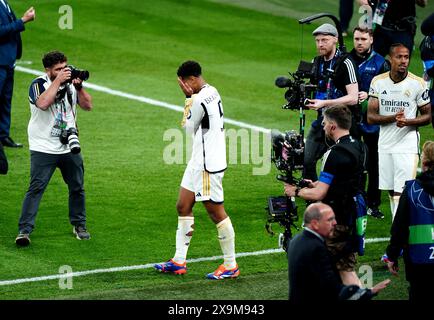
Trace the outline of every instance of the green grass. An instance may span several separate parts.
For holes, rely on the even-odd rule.
[[[185,59],[197,59],[203,66],[205,78],[219,89],[225,109],[225,117],[269,128],[298,129],[298,114],[279,109],[283,102],[283,90],[274,87],[274,78],[296,68],[300,57],[301,30],[296,19],[316,11],[337,11],[336,1],[324,1],[309,7],[296,0],[284,9],[292,14],[287,16],[270,12],[276,5],[284,5],[283,1],[254,1],[261,6],[254,8],[244,8],[216,2],[195,0],[185,1],[70,1],[74,15],[74,30],[62,30],[57,27],[59,16],[58,9],[64,2],[44,0],[36,4],[37,20],[27,26],[23,35],[24,51],[23,61],[33,61],[25,67],[42,70],[40,61],[43,53],[53,49],[64,50],[72,64],[91,71],[90,82],[127,92],[181,105],[184,99],[176,81],[176,68]],[[11,136],[26,145],[23,150],[5,149],[11,166],[9,174],[0,178],[0,281],[57,274],[60,266],[69,265],[76,271],[144,264],[163,261],[173,255],[177,220],[175,205],[185,165],[166,165],[163,160],[163,152],[170,142],[162,141],[166,129],[179,128],[180,113],[90,90],[95,108],[92,112],[79,112],[80,138],[84,160],[88,226],[92,236],[92,241],[80,242],[73,238],[68,219],[67,189],[59,172],[54,175],[42,199],[30,248],[16,248],[14,241],[23,198],[29,182],[29,155],[27,139],[27,124],[30,116],[27,95],[33,76],[16,71],[14,92]],[[72,290],[61,290],[55,280],[0,287],[0,299],[232,299],[286,299],[288,290],[285,255],[281,253],[238,259],[242,275],[239,279],[222,283],[204,281],[204,275],[217,267],[218,261],[189,264],[189,274],[181,278],[158,274],[151,269],[75,277]],[[237,253],[276,248],[277,239],[268,236],[264,229],[266,197],[282,194],[282,185],[274,180],[275,170],[264,176],[252,175],[253,164],[231,164],[224,177],[225,207],[235,225]],[[221,255],[215,227],[199,204],[195,210],[196,231],[189,252],[189,258]],[[367,245],[367,254],[359,260],[374,267],[374,283],[388,277],[378,260],[384,250],[386,243]],[[378,298],[385,299],[406,299],[406,283],[403,274]],[[383,237],[388,235],[390,215],[383,221],[369,220],[368,237]],[[304,60],[314,56],[315,50],[310,35],[315,26],[304,26]],[[14,11],[19,14],[32,4],[28,1],[14,3]],[[423,140],[432,137],[432,128],[425,127],[421,129]],[[417,74],[422,70],[416,57],[411,69]],[[388,201],[385,194],[383,209],[388,214]],[[309,124],[314,114],[307,114]],[[228,124],[227,129],[239,129]]]

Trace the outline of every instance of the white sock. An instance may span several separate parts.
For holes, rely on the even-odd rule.
[[[194,217],[178,217],[178,226],[176,234],[176,251],[173,259],[177,264],[182,264],[186,261],[187,253],[190,243],[194,229]]]
[[[235,252],[235,233],[231,221],[229,217],[223,220],[216,225],[218,233],[218,237],[223,254],[224,258],[224,265],[226,269],[233,269],[236,267]]]
[[[393,196],[394,207],[394,211],[392,213],[392,223],[396,214],[397,210],[399,204],[400,196]]]
[[[395,211],[395,207],[394,196],[390,196],[389,194],[390,211],[391,210],[392,221],[393,223],[393,219]]]

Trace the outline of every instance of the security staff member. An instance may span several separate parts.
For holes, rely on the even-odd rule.
[[[307,181],[309,186],[301,189],[293,185],[285,184],[285,194],[290,197],[297,196],[310,201],[321,201],[331,206],[335,214],[337,223],[332,236],[326,243],[333,257],[342,280],[345,285],[362,285],[355,272],[356,258],[355,253],[357,249],[353,241],[356,211],[356,204],[353,199],[360,191],[362,176],[364,168],[365,154],[363,143],[352,138],[349,133],[351,125],[351,111],[346,107],[335,106],[325,110],[323,124],[326,137],[336,142],[324,156],[319,180],[315,182]]]
[[[386,250],[389,260],[388,265],[389,271],[393,274],[397,275],[398,267],[398,259],[402,249],[405,266],[406,278],[410,285],[409,292],[409,296],[410,300],[421,301],[419,300],[432,301],[432,291],[434,287],[434,241],[433,237],[434,217],[434,204],[432,200],[434,196],[434,141],[428,141],[424,143],[421,160],[422,168],[422,173],[414,180],[407,181],[405,188],[400,199],[395,218],[392,225],[390,243]]]
[[[367,123],[368,92],[372,79],[377,75],[385,72],[390,69],[388,62],[380,55],[374,51],[372,47],[373,41],[373,30],[357,27],[353,30],[353,36],[354,48],[350,53],[358,68],[360,93],[359,94],[359,100],[361,108],[362,118],[359,127],[360,131],[369,153],[367,167],[369,182],[367,190],[368,214],[375,218],[383,219],[385,215],[378,209],[381,202],[381,192],[378,179],[379,175],[378,162],[378,142],[380,129],[379,125],[371,125]]]

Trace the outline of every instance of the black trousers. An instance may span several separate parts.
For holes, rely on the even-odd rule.
[[[33,230],[37,213],[42,196],[56,168],[60,169],[63,179],[68,186],[69,192],[69,218],[72,225],[76,226],[80,225],[85,226],[86,222],[84,181],[84,168],[81,154],[74,154],[70,153],[62,154],[50,154],[33,151],[31,151],[31,172],[30,185],[24,199],[22,209],[21,216],[19,220],[19,233],[31,233]]]
[[[353,14],[354,4],[354,0],[340,0],[339,3],[339,14],[340,24],[342,28],[342,31],[347,31]]]
[[[398,43],[402,43],[409,49],[411,54],[413,49],[414,43],[414,34],[410,31],[399,31],[386,29],[381,26],[377,26],[374,32],[374,37],[373,48],[376,52],[384,57],[389,54],[389,50],[392,44]]]
[[[362,133],[363,140],[368,150],[368,159],[367,166],[368,176],[367,199],[367,206],[371,208],[374,207],[378,207],[381,203],[381,190],[378,188],[379,184],[379,174],[378,151],[378,146],[379,132],[375,133]],[[366,178],[365,183],[366,185]]]
[[[8,137],[10,132],[11,118],[11,105],[13,92],[14,76],[14,70],[12,67],[4,66],[0,66],[0,138],[4,138]]]

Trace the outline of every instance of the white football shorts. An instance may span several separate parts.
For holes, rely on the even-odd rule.
[[[194,193],[196,202],[209,201],[209,200],[216,203],[224,203],[224,195],[222,183],[224,172],[214,173],[210,173],[206,171],[202,170],[193,169],[189,164],[185,171],[182,179],[181,186],[182,187]]]
[[[419,158],[417,154],[382,153],[379,153],[379,189],[384,190],[393,190],[396,192],[402,193],[406,181],[415,179],[416,175]]]

